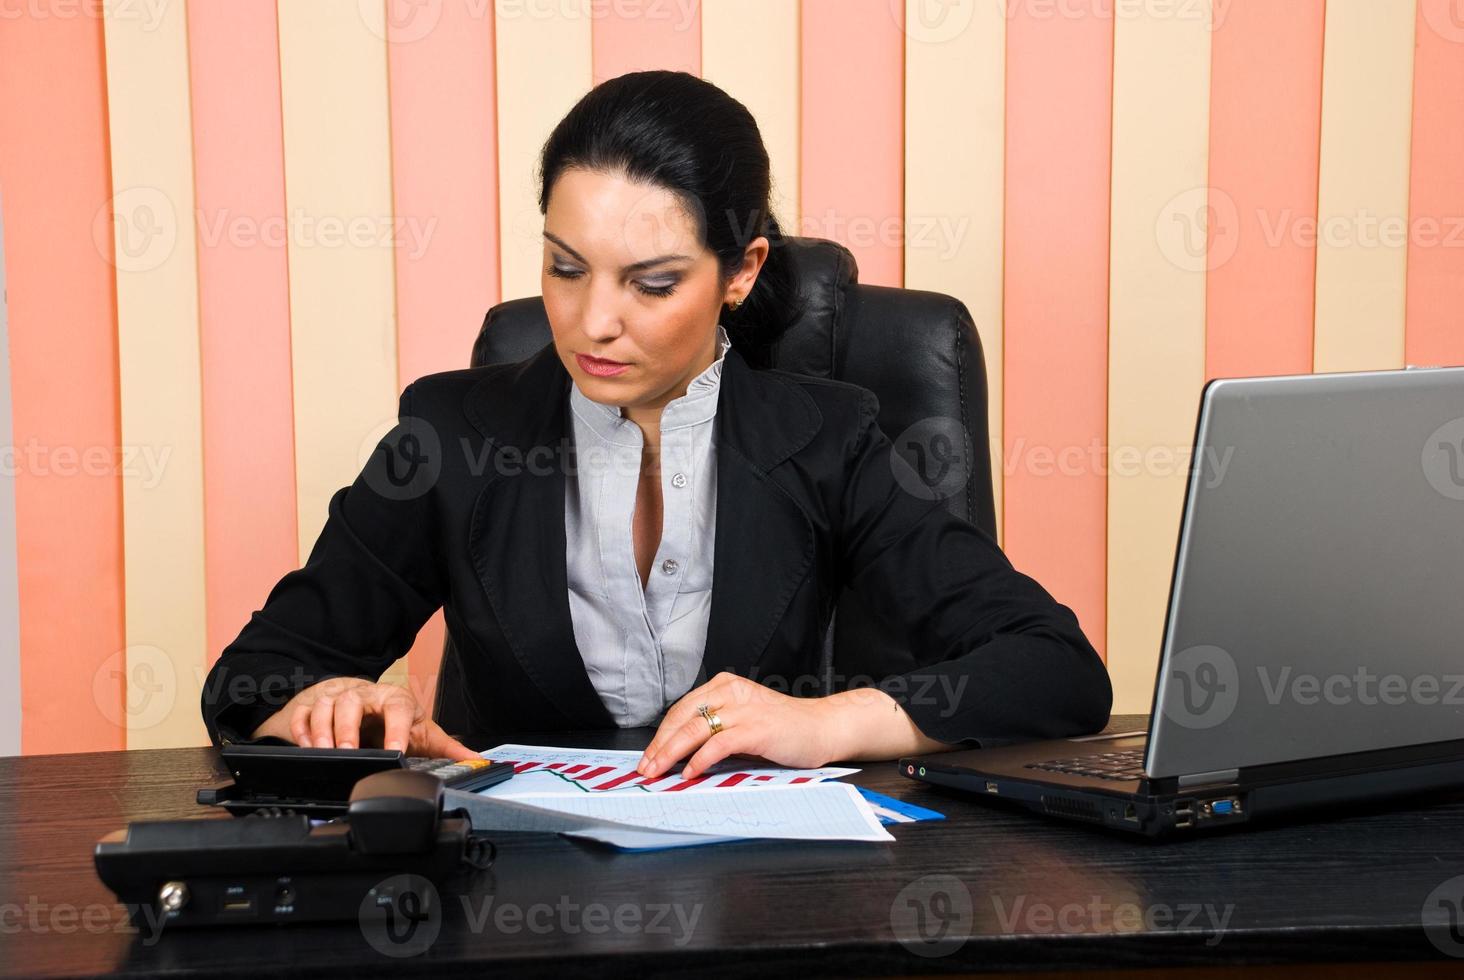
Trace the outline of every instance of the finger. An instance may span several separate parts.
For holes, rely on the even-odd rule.
[[[645,775],[654,777],[666,772],[678,761],[684,758],[697,748],[711,736],[710,726],[700,715],[696,715],[677,728],[667,741],[647,763]]]
[[[744,751],[746,747],[755,743],[756,739],[751,726],[746,725],[731,729],[725,729],[707,740],[692,756],[681,774],[684,779],[694,779],[715,764],[734,754]]]
[[[332,727],[334,704],[332,698],[326,697],[315,702],[310,714],[310,723],[312,746],[319,748],[329,748],[334,746]]]
[[[714,707],[730,681],[735,675],[720,673],[708,682],[693,689],[677,701],[666,713],[655,735],[643,755],[637,770],[645,773],[643,766],[651,758],[660,754],[666,743],[678,729],[692,719],[701,717],[698,708],[704,703]]]
[[[303,704],[290,708],[289,727],[292,738],[298,746],[308,747],[312,745],[309,733],[309,720],[311,705]]]
[[[481,756],[447,734],[436,722],[428,721],[425,727],[424,754],[433,758],[447,758],[455,760],[477,759]]]
[[[356,748],[360,743],[360,726],[364,711],[361,698],[354,690],[348,689],[337,699],[334,717],[334,735],[336,747],[345,748]]]
[[[401,696],[389,696],[384,699],[381,708],[384,720],[384,747],[389,750],[394,749],[405,752],[410,744],[410,736],[415,717],[415,702],[403,692]]]

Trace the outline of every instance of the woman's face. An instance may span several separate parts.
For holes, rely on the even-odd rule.
[[[557,352],[569,374],[588,398],[606,404],[657,411],[684,392],[691,381],[715,360],[716,329],[723,303],[746,297],[767,254],[767,238],[758,238],[750,245],[748,259],[729,285],[722,281],[715,254],[698,242],[695,224],[672,193],[660,187],[629,182],[621,176],[571,169],[562,172],[552,189],[545,218],[542,293]]]

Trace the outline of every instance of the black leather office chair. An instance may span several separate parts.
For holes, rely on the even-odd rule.
[[[858,284],[855,257],[839,243],[819,238],[787,238],[787,246],[799,269],[806,303],[804,314],[776,345],[771,363],[778,369],[854,383],[872,391],[880,401],[879,424],[925,485],[954,513],[996,536],[988,435],[986,368],[979,337],[965,305],[951,296],[933,292]],[[823,693],[843,689],[851,678],[874,678],[914,667],[908,643],[892,625],[877,619],[852,593],[839,599],[825,642],[822,664]],[[472,349],[472,366],[521,361],[544,347],[552,338],[541,296],[506,301],[490,308]],[[450,688],[458,682],[457,653],[450,634],[446,640],[433,716],[449,732],[462,733],[466,715]]]

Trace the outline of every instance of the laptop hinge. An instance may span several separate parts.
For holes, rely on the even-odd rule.
[[[1202,785],[1236,783],[1239,773],[1238,767],[1231,769],[1185,775],[1181,775],[1178,779],[1178,787],[1183,788]]]

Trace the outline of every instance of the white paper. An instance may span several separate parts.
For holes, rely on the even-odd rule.
[[[531,795],[579,795],[605,792],[638,794],[670,792],[678,794],[752,787],[766,788],[817,783],[857,773],[855,768],[832,767],[796,769],[750,765],[744,760],[728,759],[713,765],[703,776],[689,782],[680,778],[681,764],[651,782],[634,771],[642,752],[551,747],[506,743],[480,753],[486,759],[517,762],[515,777],[482,791],[487,796],[516,799]]]

